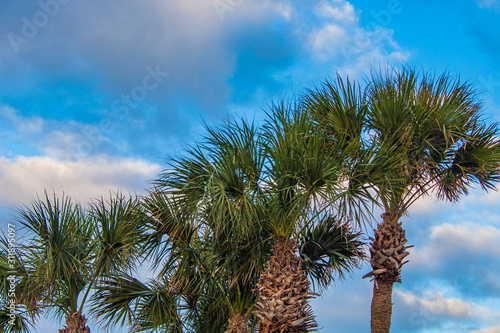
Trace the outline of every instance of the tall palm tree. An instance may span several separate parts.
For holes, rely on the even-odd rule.
[[[86,210],[66,196],[60,198],[54,193],[52,198],[45,191],[45,196],[32,202],[31,206],[26,206],[19,211],[19,223],[29,239],[18,246],[19,264],[26,272],[26,283],[21,279],[21,287],[18,300],[28,303],[28,309],[38,308],[38,313],[50,311],[57,316],[66,318],[66,327],[59,332],[90,332],[89,328],[85,325],[86,321],[82,311],[90,292],[99,282],[101,278],[114,271],[130,270],[136,256],[140,231],[133,221],[139,201],[135,198],[127,198],[118,194],[108,200],[102,199],[91,204],[90,208]]]
[[[334,269],[340,273],[349,271],[360,257],[362,244],[352,230],[327,214],[315,214],[312,204],[302,192],[317,193],[311,187],[318,186],[315,178],[305,178],[311,173],[301,171],[304,166],[314,170],[316,165],[304,157],[298,161],[296,155],[305,153],[304,146],[296,150],[294,143],[306,138],[299,128],[292,132],[293,120],[303,121],[298,125],[307,128],[306,119],[296,114],[294,120],[290,111],[276,109],[275,117],[280,117],[288,132],[279,132],[284,143],[273,146],[268,145],[274,134],[270,122],[265,136],[255,125],[234,122],[222,127],[207,127],[207,134],[202,143],[187,149],[187,156],[173,160],[158,181],[157,188],[145,201],[147,216],[144,220],[150,231],[146,236],[144,243],[158,261],[160,273],[156,280],[169,285],[168,291],[178,310],[159,320],[151,318],[152,326],[142,325],[133,319],[143,317],[145,308],[134,304],[146,304],[145,298],[152,292],[135,292],[145,289],[144,285],[130,277],[112,279],[96,296],[96,302],[105,304],[99,315],[115,319],[130,318],[134,328],[139,331],[174,325],[176,330],[184,329],[199,332],[251,332],[264,310],[269,313],[277,308],[272,303],[266,310],[262,301],[257,302],[257,284],[271,255],[279,236],[292,234],[297,238],[287,243],[298,243],[300,259],[296,255],[297,246],[292,247],[293,268],[299,277],[303,288],[297,291],[289,286],[295,294],[281,293],[272,297],[286,304],[286,312],[294,314],[299,307],[299,318],[287,317],[288,324],[281,323],[272,330],[286,329],[286,325],[301,329],[309,324],[303,318],[309,308],[301,301],[309,297],[307,275],[324,287],[332,281]],[[294,185],[302,194],[286,193],[290,168],[292,164],[298,180]],[[283,161],[275,161],[269,156],[282,157]],[[262,298],[266,288],[258,288]],[[294,221],[285,220],[286,216],[293,216]],[[122,287],[117,283],[119,279],[125,281]],[[175,326],[178,321],[183,322],[183,327]],[[317,160],[322,159],[317,149]],[[294,150],[291,156],[285,155]],[[302,189],[303,184],[310,188]]]
[[[325,208],[342,190],[348,167],[346,157],[348,151],[339,145],[326,149],[326,142],[323,135],[316,133],[313,123],[307,113],[303,112],[299,105],[286,105],[282,103],[272,107],[265,126],[265,140],[269,158],[266,171],[266,199],[269,228],[272,232],[273,249],[266,271],[262,274],[258,283],[258,295],[255,314],[259,319],[259,332],[308,332],[314,329],[316,325],[308,300],[317,294],[310,292],[310,285],[304,268],[308,268],[308,260],[304,261],[304,257],[311,259],[315,256],[299,256],[297,241],[310,225],[316,225],[315,231],[306,235],[304,239],[316,236],[315,244],[324,244],[315,248],[324,251],[329,247],[320,239],[332,241],[333,233],[322,233],[322,231],[333,231],[329,226],[332,220]],[[331,265],[340,271],[341,266]],[[301,250],[309,248],[301,244]]]
[[[362,185],[358,181],[364,177],[355,177],[358,183],[352,186],[363,187],[365,183],[372,188],[379,204],[383,209],[382,222],[377,225],[370,249],[372,271],[364,276],[374,278],[374,286],[371,310],[371,330],[378,333],[390,331],[392,310],[392,291],[394,283],[400,282],[401,267],[409,261],[404,261],[408,253],[407,239],[400,219],[418,198],[434,192],[439,199],[458,200],[461,194],[467,194],[469,187],[477,183],[484,189],[494,189],[494,183],[499,180],[500,144],[498,137],[498,124],[487,126],[480,118],[481,106],[472,86],[446,74],[437,77],[418,73],[410,68],[403,68],[373,75],[363,98],[358,98],[355,103],[345,104],[341,92],[354,86],[338,77],[337,83],[328,83],[310,93],[308,101],[309,110],[317,117],[324,117],[328,120],[317,125],[319,130],[329,133],[349,128],[344,120],[353,118],[352,114],[361,115],[354,122],[359,144],[370,158],[358,160],[355,173],[367,175]],[[371,178],[373,167],[384,170],[385,177]]]

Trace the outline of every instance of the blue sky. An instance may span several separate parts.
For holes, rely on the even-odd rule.
[[[424,70],[449,71],[471,81],[482,94],[485,117],[491,122],[500,120],[500,4],[498,0],[428,1],[362,1],[212,0],[84,1],[68,0],[15,1],[1,0],[0,5],[0,189],[0,215],[2,228],[14,218],[13,208],[47,188],[64,191],[80,200],[107,194],[109,189],[142,193],[162,168],[167,157],[181,152],[182,145],[191,143],[203,133],[202,120],[214,125],[234,116],[261,119],[269,102],[301,91],[338,72],[363,81],[372,66],[384,68],[388,65],[411,64]],[[404,221],[409,241],[415,246],[403,273],[403,284],[397,285],[394,292],[393,332],[424,332],[489,333],[500,332],[500,225],[499,194],[473,191],[458,204],[436,203],[432,197],[416,203]],[[360,277],[370,270],[366,266],[345,281],[338,282],[313,303],[319,324],[327,332],[368,332],[372,284]],[[52,331],[60,327],[59,323],[42,323]]]

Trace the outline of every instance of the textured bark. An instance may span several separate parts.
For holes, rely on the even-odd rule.
[[[381,280],[375,283],[373,291],[373,298],[371,306],[371,333],[390,333],[392,310],[392,295],[393,283]]]
[[[249,331],[247,324],[247,319],[241,314],[237,311],[236,310],[234,314],[229,320],[228,327],[225,333],[248,333]]]
[[[272,257],[270,259],[267,270],[263,273],[257,285],[258,289],[258,296],[255,314],[259,318],[258,328],[260,333],[309,332],[317,326],[308,299],[312,298],[318,294],[309,292],[310,284],[302,268],[302,261],[297,254],[297,246],[295,240],[281,237],[278,242],[274,245]]]
[[[66,319],[66,325],[64,329],[60,329],[58,333],[90,333],[90,330],[88,326],[84,326],[87,321],[84,316],[79,313],[80,312],[76,312],[72,314]]]
[[[372,241],[370,250],[372,271],[362,278],[373,277],[375,281],[371,309],[371,333],[387,333],[390,331],[392,310],[392,291],[394,283],[401,282],[400,274],[402,266],[408,262],[402,260],[409,254],[406,250],[411,246],[404,246],[407,242],[405,233],[399,220],[399,212],[392,214],[386,213],[382,215],[383,219],[383,223],[379,224],[375,231],[375,238],[369,238]]]

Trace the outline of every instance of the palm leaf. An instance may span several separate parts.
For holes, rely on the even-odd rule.
[[[97,288],[97,292],[93,295],[91,300],[93,304],[92,314],[97,317],[101,318],[101,323],[105,326],[123,325],[126,324],[130,325],[134,331],[149,331],[170,329],[175,326],[180,333],[181,329],[180,317],[178,303],[178,297],[170,292],[168,287],[153,280],[148,283],[143,283],[136,279],[125,274],[106,277]]]
[[[364,244],[360,239],[361,233],[357,233],[353,232],[347,223],[343,223],[339,220],[332,216],[325,215],[319,222],[306,228],[301,235],[299,239],[299,249],[300,255],[304,260],[303,264],[306,271],[311,280],[325,289],[331,283],[337,274],[342,279],[346,273],[351,273],[353,269],[358,267],[361,262],[365,257],[363,250]]]

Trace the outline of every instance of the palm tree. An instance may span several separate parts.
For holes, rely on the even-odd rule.
[[[155,189],[143,200],[144,214],[141,221],[146,230],[142,238],[147,256],[153,259],[153,268],[160,270],[152,281],[145,283],[131,277],[118,276],[108,280],[95,295],[95,304],[106,304],[95,312],[111,324],[118,319],[125,320],[137,331],[160,329],[168,327],[177,331],[183,330],[201,332],[232,332],[247,331],[252,324],[252,311],[255,300],[255,285],[270,252],[270,245],[264,241],[270,234],[258,222],[262,219],[260,173],[263,165],[264,153],[257,128],[245,123],[241,125],[235,123],[221,128],[207,128],[208,133],[203,142],[187,149],[187,157],[180,157],[171,161],[168,169],[159,177]],[[153,294],[151,286],[169,293],[173,311],[161,318],[148,310],[150,305],[146,298]],[[139,294],[133,290],[150,290]]]
[[[87,283],[87,279],[85,273],[88,269],[88,259],[92,252],[91,239],[92,231],[91,224],[81,207],[73,203],[69,197],[58,198],[54,193],[52,200],[46,191],[44,200],[39,198],[32,202],[31,207],[26,206],[20,210],[20,225],[31,237],[28,244],[22,244],[19,249],[20,261],[28,267],[33,288],[22,290],[21,298],[26,299],[33,299],[42,311],[52,310],[56,316],[65,317],[69,330],[73,326],[85,326],[86,319],[78,312],[78,295],[84,290]]]
[[[338,78],[337,83],[332,84],[328,82],[322,87],[311,92],[307,103],[311,112],[317,117],[326,117],[327,121],[317,123],[319,131],[334,133],[350,127],[346,119],[354,119],[353,115],[360,115],[353,123],[362,152],[370,158],[358,160],[355,175],[366,175],[354,178],[357,182],[353,187],[370,186],[376,194],[376,198],[383,209],[382,222],[377,225],[370,249],[372,271],[364,276],[374,278],[374,286],[371,310],[371,330],[378,333],[390,331],[392,308],[392,291],[394,283],[400,282],[401,267],[409,261],[403,261],[408,254],[407,239],[400,219],[418,198],[434,192],[439,199],[457,201],[462,194],[467,194],[469,187],[477,183],[484,189],[494,189],[494,183],[499,180],[500,144],[498,137],[498,124],[487,126],[480,118],[481,107],[473,88],[446,74],[437,77],[419,74],[409,67],[380,74],[373,74],[364,99],[359,98],[351,104],[345,103],[340,92],[353,89],[353,85]],[[370,177],[374,168],[384,170],[385,177]]]
[[[26,232],[27,243],[23,243],[18,247],[19,265],[24,271],[18,300],[28,305],[28,309],[38,309],[37,313],[49,311],[66,319],[66,327],[59,332],[90,332],[82,312],[90,292],[99,282],[102,277],[116,271],[131,269],[138,250],[137,241],[140,231],[133,221],[139,201],[135,198],[127,198],[118,194],[108,200],[102,199],[90,205],[90,209],[86,210],[66,196],[60,198],[54,193],[51,199],[46,191],[45,197],[33,201],[30,207],[26,206],[19,211],[20,215],[19,223]]]
[[[255,314],[259,319],[259,332],[308,332],[314,329],[316,325],[308,300],[318,294],[310,292],[310,284],[305,273],[309,263],[315,261],[315,268],[321,268],[319,262],[314,260],[314,248],[325,253],[330,251],[328,266],[331,270],[341,271],[343,265],[336,265],[333,259],[335,252],[330,246],[334,244],[335,233],[339,231],[339,224],[332,225],[333,219],[325,209],[327,203],[332,201],[341,192],[348,168],[346,158],[348,150],[340,149],[340,145],[325,149],[326,145],[324,136],[315,132],[314,125],[309,116],[298,105],[292,106],[283,104],[273,106],[265,127],[265,140],[269,158],[266,171],[266,208],[268,216],[267,222],[272,232],[273,249],[266,271],[262,274],[258,283],[258,295]],[[304,240],[313,238],[314,242],[299,245],[303,253],[298,256],[298,238]],[[316,226],[313,231],[304,232],[312,225]],[[350,259],[356,251],[348,251]],[[310,270],[308,274],[314,278],[314,270]],[[304,250],[313,250],[305,256]]]
[[[168,258],[162,261],[160,275],[144,283],[128,275],[110,276],[98,286],[93,298],[93,314],[101,318],[108,325],[128,323],[133,331],[206,332],[250,332],[255,325],[255,320],[250,316],[256,300],[255,290],[258,273],[248,274],[247,279],[253,276],[251,283],[242,283],[237,294],[231,286],[235,275],[241,275],[247,271],[249,261],[255,256],[261,256],[263,262],[269,257],[271,245],[269,241],[259,245],[262,239],[248,240],[243,244],[231,243],[234,249],[244,249],[237,252],[242,257],[238,264],[243,266],[221,264],[221,252],[209,242],[205,242],[185,223],[188,219],[175,219],[182,214],[173,213],[169,198],[162,193],[157,193],[145,201],[157,218],[149,220],[152,232],[145,243],[161,253],[158,257]],[[361,256],[361,248],[364,244],[358,240],[359,234],[351,231],[348,226],[339,224],[335,218],[323,218],[317,225],[309,225],[300,236],[299,250],[307,274],[325,288],[333,280],[332,268],[341,274],[352,269],[354,259]],[[236,261],[237,257],[231,258],[226,254],[223,258],[228,261]]]
[[[305,137],[299,128],[293,130],[292,120],[301,121],[300,126],[307,128],[306,119],[296,114],[293,120],[291,111],[276,110],[275,120],[286,126],[288,132],[274,132],[270,122],[265,135],[256,127],[245,122],[232,122],[222,127],[207,127],[208,134],[202,143],[187,149],[187,156],[174,159],[158,181],[156,190],[144,200],[147,216],[143,221],[149,230],[143,242],[161,269],[154,282],[167,287],[172,306],[169,315],[154,318],[143,304],[149,304],[146,298],[153,294],[152,283],[142,283],[130,277],[117,277],[108,281],[96,295],[96,303],[104,304],[98,315],[115,320],[128,320],[136,331],[168,327],[199,332],[251,332],[258,322],[258,316],[277,309],[273,304],[263,307],[262,296],[269,284],[261,277],[266,268],[266,263],[273,252],[279,236],[288,237],[292,234],[297,238],[286,242],[286,246],[298,243],[300,259],[296,253],[296,244],[291,247],[292,265],[304,288],[297,290],[288,286],[295,294],[282,293],[272,297],[284,303],[287,313],[295,313],[299,307],[298,318],[288,317],[288,327],[303,328],[310,324],[303,319],[309,308],[301,302],[309,297],[307,275],[321,286],[326,286],[332,281],[334,269],[341,274],[350,270],[361,255],[359,235],[330,215],[313,211],[313,206],[302,192],[317,193],[312,187],[321,187],[314,178],[307,178],[311,172],[301,171],[304,166],[313,169],[317,166],[303,156],[301,160],[293,160],[305,152],[305,146],[295,149],[294,144]],[[286,192],[290,183],[289,164],[300,181],[294,184],[297,194]],[[272,146],[268,145],[274,134],[280,134],[283,143]],[[151,326],[135,319],[144,318],[146,313]],[[257,284],[260,278],[259,290],[261,301],[257,301]],[[273,330],[286,328],[286,322],[278,325]],[[270,156],[278,157],[280,153],[283,161],[275,161]],[[321,159],[318,145],[316,147],[317,160]],[[294,221],[284,220],[291,215]],[[330,183],[327,173],[324,178]],[[274,259],[273,263],[279,264],[279,260]]]

